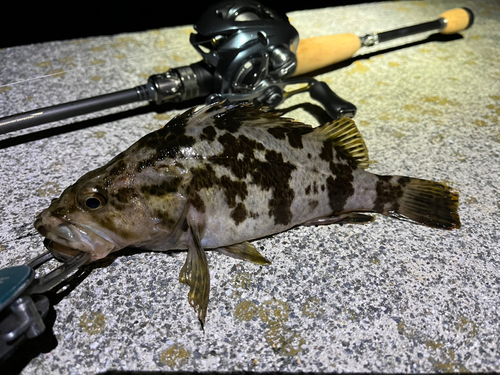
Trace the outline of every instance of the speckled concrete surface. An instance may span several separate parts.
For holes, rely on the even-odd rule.
[[[500,222],[500,55],[500,4],[496,1],[438,1],[426,2],[389,2],[290,13],[289,17],[303,38],[348,32],[363,35],[436,19],[444,11],[461,5],[471,8],[476,16],[476,24],[460,38],[447,41],[426,40],[428,33],[360,50],[356,58],[316,77],[329,83],[332,89],[358,106],[357,121],[373,161],[370,171],[382,174],[397,174],[445,181],[460,191],[462,228],[450,233],[379,217],[374,224],[300,228],[254,242],[256,246],[273,264],[263,267],[208,253],[212,283],[210,304],[204,332],[187,300],[188,288],[177,281],[186,253],[127,253],[94,269],[55,306],[56,318],[45,351],[22,365],[24,374],[89,374],[115,370],[144,371],[196,370],[419,372],[452,371],[500,371],[499,252]],[[103,164],[145,134],[161,126],[181,109],[158,114],[130,105],[126,116],[111,116],[85,122],[102,114],[64,121],[0,137],[0,268],[20,264],[43,251],[42,239],[33,228],[34,217],[55,196],[84,173]],[[131,34],[11,48],[0,51],[0,115],[6,115],[142,84],[149,75],[200,60],[188,41],[190,26]],[[70,131],[51,133],[48,129],[71,123]],[[288,105],[311,100],[306,94],[294,97]],[[296,118],[310,120],[304,112],[297,112]],[[23,134],[38,132],[33,139]]]

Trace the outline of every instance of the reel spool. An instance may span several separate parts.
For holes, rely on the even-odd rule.
[[[229,93],[248,93],[256,89],[260,83],[269,77],[273,80],[282,80],[293,75],[297,65],[296,51],[299,41],[299,35],[286,16],[265,7],[254,0],[224,1],[208,8],[194,27],[198,33],[190,35],[190,42],[203,58],[214,70],[214,92],[222,94]]]

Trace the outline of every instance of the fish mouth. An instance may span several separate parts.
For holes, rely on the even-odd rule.
[[[52,240],[45,238],[44,242],[44,246],[53,254],[55,258],[62,262],[67,262],[69,261],[81,253],[83,252],[61,244]]]
[[[36,220],[34,224],[37,231],[45,238],[44,243],[45,247],[59,260],[65,262],[73,258],[82,252],[91,253],[91,262],[106,257],[115,247],[115,243],[103,233],[98,233],[92,228],[81,224],[71,223],[58,217],[54,216],[49,213],[43,212]]]

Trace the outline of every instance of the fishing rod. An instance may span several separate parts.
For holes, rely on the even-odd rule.
[[[129,89],[48,107],[0,118],[0,134],[18,130],[132,103],[147,101],[159,104],[171,102],[180,102],[205,96],[207,104],[222,100],[228,100],[233,102],[252,101],[257,104],[274,107],[295,94],[308,91],[311,97],[321,103],[332,118],[355,117],[356,106],[335,94],[326,83],[307,77],[296,77],[348,59],[362,47],[370,47],[386,41],[419,33],[436,30],[443,34],[453,34],[469,28],[475,17],[469,8],[457,8],[442,13],[437,20],[380,33],[374,33],[359,37],[353,34],[343,34],[323,36],[300,40],[298,33],[285,16],[268,8],[253,0],[229,0],[210,6],[194,26],[196,33],[190,35],[190,43],[203,57],[202,61],[186,66],[175,68],[161,74],[152,75],[146,84]],[[286,91],[287,86],[303,84],[302,88]]]

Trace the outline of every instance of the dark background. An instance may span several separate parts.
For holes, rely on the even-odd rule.
[[[126,32],[134,32],[178,25],[190,25],[196,22],[209,5],[219,2],[219,0],[196,1],[190,0],[172,0],[154,1],[150,0],[134,1],[123,0],[119,2],[106,0],[96,1],[59,1],[41,0],[33,1],[13,0],[3,7],[0,17],[0,48],[56,40],[62,40],[104,35],[111,35]],[[365,3],[374,1],[338,0],[258,0],[261,4],[272,9],[286,13],[294,10],[311,9],[343,5]]]

